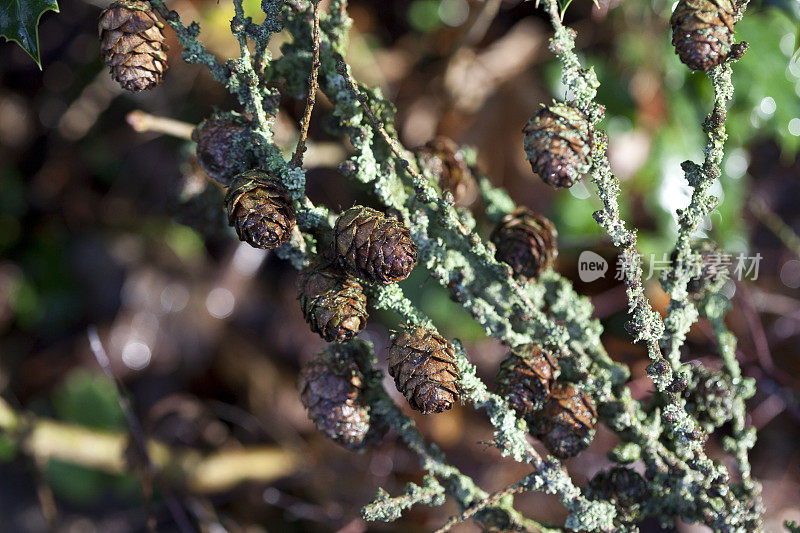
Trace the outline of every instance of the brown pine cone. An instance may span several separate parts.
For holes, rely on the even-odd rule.
[[[229,225],[234,226],[240,239],[257,248],[271,249],[281,246],[289,239],[295,224],[295,213],[289,193],[277,177],[264,170],[257,169],[242,173],[235,178],[228,189],[224,201],[228,217]]]
[[[520,417],[527,418],[542,409],[549,395],[552,386],[560,371],[559,365],[553,354],[534,344],[530,344],[511,351],[501,363],[495,379],[498,393],[505,398]]]
[[[591,169],[592,126],[583,113],[570,105],[556,103],[549,106],[543,106],[528,122],[524,128],[524,148],[533,171],[547,184],[556,188],[569,188]]]
[[[451,192],[457,205],[466,206],[474,202],[477,195],[477,184],[457,144],[449,138],[442,136],[438,136],[424,145],[415,149],[414,151],[421,165],[428,168],[435,177],[441,190]]]
[[[672,42],[681,61],[693,70],[708,71],[722,62],[731,50],[731,43],[735,21],[735,9],[732,0],[680,0],[671,17],[670,23],[673,31]]]
[[[389,374],[394,378],[397,388],[405,396],[412,408],[424,414],[437,413],[450,409],[459,398],[458,382],[461,376],[460,372],[455,362],[455,349],[448,341],[432,330],[421,327],[413,327],[393,334],[389,354]]]
[[[164,34],[160,31],[163,26],[157,19],[148,2],[137,0],[118,0],[102,12],[99,19],[98,27],[101,43],[101,52],[104,62],[110,69],[112,77],[125,89],[133,92],[150,89],[160,84],[164,73],[168,68]]]
[[[200,166],[209,176],[227,186],[237,174],[257,166],[257,157],[249,147],[251,139],[250,121],[235,112],[216,112],[199,124],[192,133],[192,139],[197,143],[196,152]]]
[[[495,257],[499,261],[505,262],[511,266],[515,276],[523,279],[536,278],[543,272],[552,266],[558,253],[557,242],[557,232],[552,222],[544,216],[521,206],[502,219],[491,235],[491,239],[496,247]]]
[[[307,267],[300,272],[297,281],[298,296],[304,316],[312,331],[318,333],[328,342],[344,342],[353,338],[365,327],[368,316],[366,305],[367,299],[362,286],[355,278],[342,271],[337,265],[320,255]]]
[[[370,281],[386,284],[399,281],[407,278],[414,266],[417,258],[417,246],[411,239],[409,229],[401,223],[373,209],[361,206],[355,206],[341,214],[335,223],[333,250],[343,268],[355,275]]]
[[[593,402],[587,394],[574,388],[572,385],[558,383],[551,387],[551,394],[550,398],[542,411],[536,415],[534,422],[536,436],[541,439],[550,452],[558,458],[568,458],[576,455],[585,449],[590,443],[594,436],[597,422],[597,413]]]
[[[329,350],[302,367],[298,380],[301,401],[307,410],[308,416],[326,436],[350,449],[357,449],[364,445],[370,426],[369,410],[363,398],[363,385],[361,376],[355,364],[344,359],[331,357]]]

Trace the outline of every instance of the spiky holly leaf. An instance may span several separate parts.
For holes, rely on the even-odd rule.
[[[36,62],[41,69],[38,30],[38,25],[41,17],[47,10],[59,11],[56,0],[0,0],[0,35],[7,40],[18,43]]]

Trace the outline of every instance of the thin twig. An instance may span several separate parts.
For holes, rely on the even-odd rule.
[[[155,132],[190,141],[195,125],[170,118],[152,115],[140,110],[136,110],[126,114],[126,120],[133,130],[139,132]]]
[[[53,532],[58,531],[59,521],[58,510],[53,492],[45,477],[44,473],[46,466],[46,462],[39,458],[34,457],[33,460],[36,470],[36,492],[40,505],[48,530]]]
[[[509,495],[519,493],[525,490],[518,482],[504,489],[494,493],[482,500],[477,504],[467,509],[459,515],[453,516],[441,527],[434,533],[444,533],[448,531],[458,524],[467,520],[483,509],[498,502]]]
[[[306,149],[306,143],[311,117],[315,103],[316,93],[318,86],[318,75],[320,64],[320,23],[319,4],[320,0],[313,0],[313,13],[314,17],[313,28],[313,45],[312,66],[311,73],[308,79],[308,95],[306,101],[305,110],[300,125],[300,134],[295,152],[292,159],[292,167],[302,167],[303,155]]]
[[[800,257],[800,236],[774,211],[770,208],[763,198],[752,196],[747,203],[747,207],[754,216],[780,240],[786,248],[798,257]]]
[[[521,480],[505,488],[490,495],[474,505],[465,510],[460,514],[451,517],[445,524],[435,531],[435,533],[444,533],[451,530],[455,526],[471,518],[479,512],[499,502],[509,495],[521,493],[529,489],[534,482],[534,474],[530,474]],[[537,523],[535,526],[538,531],[548,532],[549,531],[559,531]]]
[[[179,530],[183,533],[189,533],[195,530],[191,525],[181,505],[165,484],[161,482],[156,469],[148,452],[147,441],[140,423],[134,412],[129,398],[125,392],[125,386],[114,373],[108,356],[100,340],[96,327],[89,326],[87,333],[91,349],[99,365],[105,374],[116,385],[118,402],[127,422],[131,439],[139,456],[144,462],[143,489],[146,501],[148,495],[152,496],[152,480],[156,480],[164,491],[166,504]],[[149,508],[150,503],[146,502],[145,506]],[[152,518],[148,515],[148,524]]]
[[[741,283],[737,283],[738,294],[742,303],[742,310],[749,327],[750,332],[759,362],[769,372],[774,371],[775,367],[770,351],[769,346],[760,317],[754,306],[753,300],[745,284]]]

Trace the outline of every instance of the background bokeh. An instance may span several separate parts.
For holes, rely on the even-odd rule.
[[[123,381],[146,434],[180,449],[241,450],[264,444],[302,457],[285,475],[266,484],[246,484],[213,493],[181,493],[177,497],[204,531],[423,531],[438,527],[456,508],[416,508],[395,525],[366,524],[357,516],[379,485],[396,495],[406,482],[422,480],[417,459],[390,435],[367,454],[350,453],[321,437],[307,420],[293,385],[300,365],[324,346],[308,331],[295,299],[295,271],[276,257],[240,245],[222,218],[220,193],[198,169],[190,140],[132,130],[126,117],[135,110],[196,124],[215,109],[239,109],[201,66],[183,64],[175,37],[168,31],[170,69],[162,86],[144,94],[125,94],[110,79],[99,58],[95,22],[105,0],[63,0],[60,13],[47,13],[41,22],[42,72],[16,45],[0,42],[0,395],[19,411],[105,430],[126,431],[115,387],[102,373],[88,345],[87,328],[97,326],[115,374]],[[534,3],[515,0],[351,0],[349,11],[354,23],[348,58],[359,81],[378,86],[396,103],[400,139],[414,147],[441,133],[475,149],[481,168],[518,201],[552,217],[561,235],[557,268],[593,299],[610,355],[632,366],[633,396],[644,399],[650,392],[644,353],[625,333],[625,287],[613,277],[614,250],[590,216],[600,204],[590,184],[555,193],[532,174],[523,154],[521,128],[541,103],[562,94],[558,68],[547,49],[548,26]],[[800,519],[800,262],[798,241],[776,236],[776,221],[800,231],[800,37],[797,0],[756,1],[735,31],[752,46],[735,68],[736,95],[728,116],[729,136],[723,174],[714,187],[722,202],[703,228],[730,253],[762,254],[758,278],[725,287],[734,305],[728,323],[740,339],[738,355],[746,375],[756,378],[759,390],[750,403],[750,423],[760,430],[752,458],[754,474],[763,481],[767,531],[778,531],[784,519]],[[672,1],[635,2],[574,0],[565,18],[578,32],[578,48],[602,81],[598,102],[606,104],[612,166],[623,181],[626,217],[638,228],[644,257],[669,255],[675,235],[674,211],[688,203],[688,190],[679,162],[703,157],[701,122],[711,105],[712,91],[707,77],[689,72],[672,52],[667,25]],[[106,474],[57,461],[36,461],[0,433],[0,531],[145,531],[140,477]],[[415,417],[421,429],[486,490],[497,490],[527,473],[481,443],[492,435],[487,421],[464,406],[439,416]],[[504,352],[420,269],[403,286],[448,336],[461,338],[484,379],[491,379]],[[324,130],[329,103],[322,98],[312,123],[308,196],[333,208],[348,207],[364,197],[336,171],[349,146]],[[228,28],[233,9],[229,0],[175,0],[169,6],[202,26],[201,37],[219,57],[239,55]],[[591,448],[566,464],[580,484],[610,463],[604,455],[616,442],[612,433],[601,429]],[[710,327],[702,320],[691,330],[683,358],[717,364]],[[517,497],[521,511],[556,523],[566,516],[555,498],[537,493]],[[601,254],[613,266],[606,278],[585,284],[577,278],[577,255],[585,249]],[[276,128],[276,140],[291,151],[303,103],[286,98]],[[382,362],[395,315],[377,312],[362,335],[375,342]],[[175,530],[162,493],[156,491],[151,510],[161,531]],[[648,283],[648,296],[660,311],[669,303],[654,277]],[[717,437],[708,443],[709,454],[726,462]],[[260,21],[259,1],[247,0],[248,13]],[[655,522],[644,524],[643,531],[661,531]],[[700,528],[678,523],[681,532]]]

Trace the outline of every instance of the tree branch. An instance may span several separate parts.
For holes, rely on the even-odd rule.
[[[313,4],[313,12],[314,16],[312,37],[313,39],[312,62],[311,73],[308,80],[308,92],[304,114],[301,120],[299,137],[297,145],[292,161],[292,166],[297,167],[302,166],[303,156],[306,149],[306,141],[312,113],[315,103],[316,93],[318,85],[318,76],[320,64],[320,23],[319,4],[320,0],[312,0]]]

